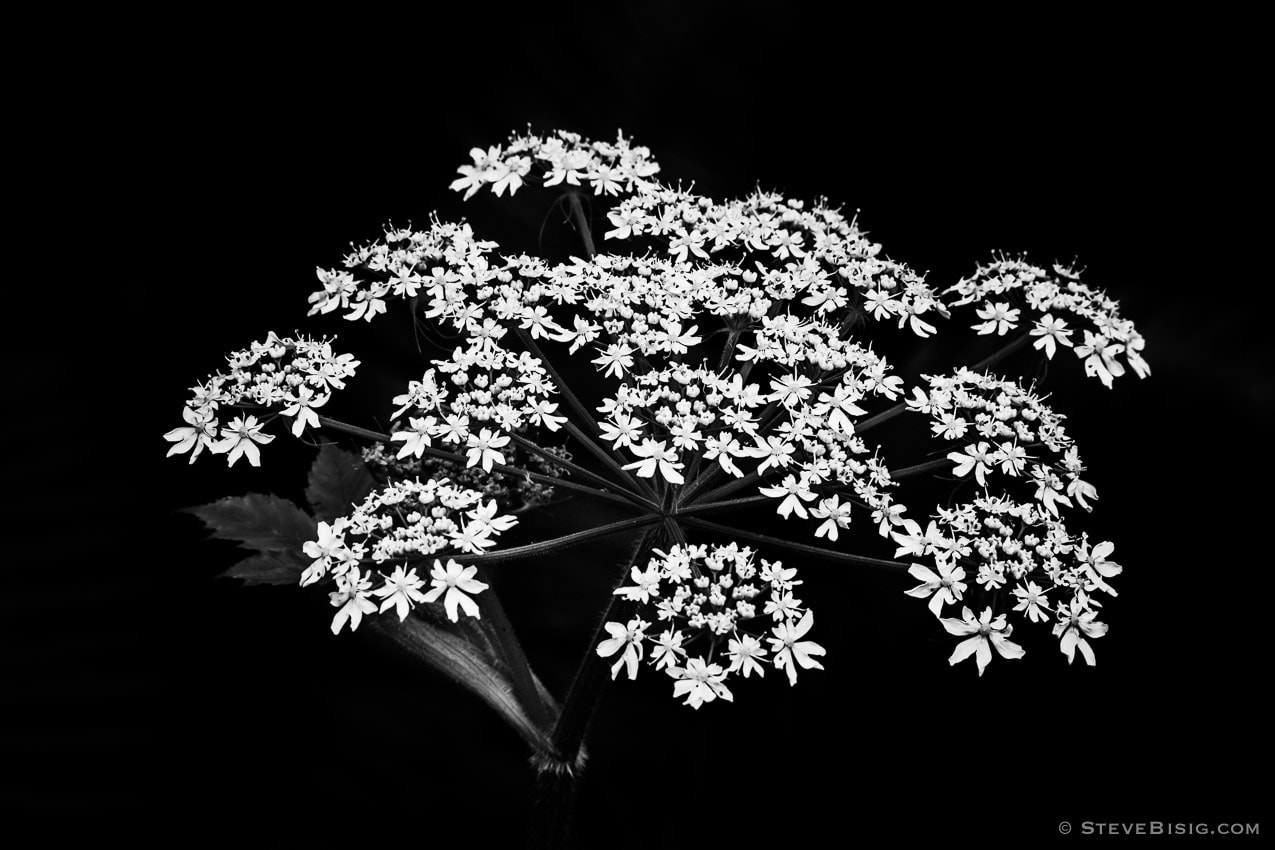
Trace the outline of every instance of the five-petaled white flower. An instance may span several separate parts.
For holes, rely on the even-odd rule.
[[[684,484],[684,478],[679,471],[685,465],[677,461],[678,453],[668,448],[666,441],[658,441],[645,438],[640,446],[630,446],[632,453],[644,459],[639,461],[625,465],[623,469],[636,469],[638,478],[653,478],[657,469],[669,483]]]
[[[1069,665],[1074,662],[1075,653],[1078,648],[1086,662],[1091,666],[1096,664],[1095,655],[1086,638],[1099,638],[1106,634],[1109,626],[1096,620],[1097,612],[1087,607],[1085,597],[1079,594],[1071,600],[1068,610],[1059,610],[1059,619],[1053,631],[1054,636],[1061,638],[1060,649],[1067,657]]]
[[[1003,335],[1017,326],[1020,310],[1011,307],[1009,303],[1003,302],[992,304],[986,304],[975,312],[985,322],[973,326],[980,335],[992,334]]]
[[[760,662],[766,659],[766,652],[760,640],[752,635],[745,633],[741,633],[738,638],[731,638],[728,643],[728,653],[731,661],[729,669],[731,673],[741,673],[746,679],[754,672],[759,676],[764,676],[765,669]]]
[[[599,423],[602,438],[614,443],[615,449],[633,445],[633,440],[640,436],[644,423],[624,412],[617,412],[612,420],[605,420]]]
[[[1047,619],[1048,601],[1044,591],[1034,582],[1027,581],[1024,586],[1014,587],[1013,592],[1018,601],[1013,610],[1025,612],[1026,616],[1033,622],[1042,622]]]
[[[993,617],[992,609],[987,607],[977,619],[967,606],[962,611],[962,619],[944,618],[940,621],[949,634],[967,638],[958,644],[949,659],[949,664],[954,665],[972,655],[975,657],[980,677],[993,656],[992,649],[1008,660],[1020,658],[1025,654],[1022,647],[1008,639],[1013,627],[1007,625],[1004,613]]]
[[[165,439],[175,443],[169,450],[166,456],[188,452],[191,452],[188,462],[192,463],[205,448],[214,449],[216,433],[215,428],[216,419],[212,412],[205,408],[196,410],[188,406],[183,409],[183,419],[188,423],[186,427],[181,427],[171,430],[164,435]]]
[[[1108,559],[1114,550],[1114,544],[1110,542],[1103,542],[1089,548],[1087,535],[1083,540],[1078,552],[1088,577],[1093,585],[1114,597],[1118,595],[1115,589],[1106,583],[1105,579],[1112,578],[1120,574],[1124,570],[1122,566]]]
[[[288,402],[281,412],[285,415],[295,417],[291,430],[295,437],[300,437],[306,427],[317,429],[320,425],[320,421],[315,409],[326,404],[330,398],[330,393],[323,393],[317,396],[311,388],[307,386],[297,387],[294,393],[290,393],[284,398]]]
[[[654,661],[654,665],[657,670],[676,666],[680,658],[685,656],[686,652],[682,645],[684,637],[681,631],[666,628],[655,641],[655,645],[651,654]]]
[[[653,562],[645,571],[634,565],[631,569],[631,576],[634,586],[622,587],[613,591],[614,595],[619,595],[629,600],[644,603],[648,603],[653,596],[659,596],[659,586],[662,576],[660,565]]]
[[[414,603],[423,603],[427,601],[426,595],[419,590],[425,583],[417,574],[415,569],[405,570],[404,566],[398,565],[391,576],[385,577],[385,584],[373,592],[375,596],[383,597],[383,601],[379,609],[382,614],[391,608],[395,609],[401,621],[405,619]]]
[[[794,475],[787,475],[778,486],[759,488],[759,494],[774,498],[784,497],[776,512],[786,520],[793,512],[799,517],[804,519],[809,516],[803,502],[815,500],[815,495],[807,486],[804,480],[798,480]]]
[[[1067,323],[1062,319],[1055,319],[1051,314],[1045,313],[1036,323],[1030,332],[1031,336],[1040,337],[1032,346],[1038,350],[1043,350],[1048,359],[1052,359],[1056,351],[1056,346],[1060,344],[1069,347],[1073,346],[1070,340],[1071,330],[1066,327]]]
[[[337,572],[343,572],[345,566],[358,559],[347,547],[344,534],[345,518],[338,518],[330,525],[324,521],[319,521],[317,525],[317,540],[306,541],[302,548],[304,554],[313,560],[311,566],[304,571],[300,580],[300,586],[306,586],[320,579],[335,561],[342,566]]]
[[[610,637],[600,642],[596,649],[597,655],[604,658],[619,654],[611,669],[612,679],[616,678],[621,667],[625,667],[628,675],[631,680],[636,678],[639,664],[643,654],[642,641],[649,623],[637,617],[624,624],[609,621],[603,625]]]
[[[966,477],[972,470],[980,486],[986,486],[986,474],[995,462],[990,454],[990,447],[988,443],[979,441],[977,444],[967,445],[962,452],[951,452],[947,456],[955,465],[953,472],[958,477]]]
[[[361,576],[359,569],[356,567],[343,574],[336,577],[337,590],[329,594],[331,605],[339,608],[331,624],[331,630],[334,635],[339,633],[342,627],[348,622],[352,631],[357,629],[363,615],[376,612],[377,606],[368,597],[372,584],[370,579]]]
[[[502,434],[493,432],[485,428],[480,430],[478,435],[468,434],[467,449],[468,466],[474,466],[481,465],[484,471],[491,472],[494,463],[505,464],[505,456],[498,450],[510,442],[510,438]]]
[[[821,663],[815,660],[815,656],[824,656],[826,651],[822,646],[812,641],[801,640],[809,631],[813,623],[813,612],[807,610],[804,616],[795,625],[789,620],[780,623],[772,629],[773,636],[768,638],[775,653],[774,664],[776,668],[785,670],[791,685],[795,685],[797,678],[797,666],[806,669],[824,669]]]
[[[477,573],[477,566],[464,567],[450,558],[445,565],[436,559],[431,570],[431,579],[432,589],[425,594],[423,601],[433,603],[445,594],[443,602],[447,616],[453,623],[459,620],[459,610],[463,610],[466,615],[476,618],[481,617],[478,605],[468,594],[477,594],[487,589],[489,585],[474,578]]]
[[[966,576],[965,570],[946,559],[936,560],[937,572],[921,564],[914,564],[909,567],[909,575],[923,583],[904,592],[915,598],[929,598],[928,608],[936,617],[940,615],[944,605],[957,603],[961,600],[967,585],[963,580]]]
[[[235,417],[228,426],[222,429],[223,439],[213,447],[219,453],[229,451],[228,464],[232,466],[241,457],[246,457],[253,467],[260,467],[260,451],[257,444],[265,445],[273,441],[274,436],[260,433],[264,423],[259,423],[254,415],[245,417]]]
[[[685,668],[671,668],[669,672],[676,677],[673,694],[675,698],[686,697],[685,704],[697,709],[705,703],[719,698],[728,701],[733,701],[733,695],[724,683],[726,672],[720,665],[706,662],[703,658],[689,658]]]
[[[841,503],[838,494],[821,500],[817,506],[811,509],[811,514],[814,518],[825,520],[815,531],[815,537],[827,536],[830,541],[836,541],[839,536],[839,530],[850,527],[852,503],[848,502]]]
[[[425,449],[432,445],[432,432],[437,422],[436,418],[432,416],[424,417],[409,417],[409,428],[400,430],[391,435],[391,440],[397,442],[404,442],[403,446],[396,455],[397,459],[403,459],[410,456],[421,458]]]

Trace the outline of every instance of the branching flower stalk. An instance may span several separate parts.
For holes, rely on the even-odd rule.
[[[675,700],[693,709],[733,701],[741,680],[779,675],[791,684],[824,664],[807,589],[794,564],[881,568],[912,577],[899,591],[926,602],[939,631],[956,639],[949,664],[972,658],[980,676],[994,658],[1022,658],[1013,621],[1043,625],[1066,658],[1094,664],[1103,596],[1115,596],[1113,545],[1070,530],[1064,516],[1091,509],[1097,495],[1061,415],[1036,386],[991,371],[1023,351],[1048,360],[1069,350],[1106,388],[1128,371],[1147,377],[1142,338],[1109,297],[1081,282],[1078,269],[1001,255],[941,291],[895,259],[836,209],[761,192],[725,203],[661,181],[650,152],[623,137],[599,143],[561,132],[514,134],[505,145],[474,150],[451,187],[470,198],[485,188],[500,196],[538,185],[561,193],[585,254],[562,263],[501,251],[463,222],[394,229],[318,273],[308,315],[371,322],[394,309],[460,343],[433,351],[420,377],[370,417],[393,421],[391,434],[339,421],[320,412],[363,364],[335,350],[335,337],[269,336],[228,356],[228,368],[191,388],[169,455],[216,455],[257,466],[275,427],[302,438],[317,430],[360,441],[360,455],[325,447],[310,478],[312,515],[270,496],[223,501],[196,511],[217,532],[258,551],[230,572],[249,581],[326,587],[336,634],[374,616],[403,647],[473,690],[525,735],[537,773],[535,840],[547,846],[564,839],[590,717],[604,684],[648,667],[667,678]],[[523,562],[611,536],[628,536],[630,548],[579,672],[559,705],[538,682],[483,566],[491,562]],[[901,376],[869,343],[892,336],[941,351],[939,329],[964,311],[970,331],[1003,342],[981,362],[944,373]],[[628,516],[510,547],[500,537],[543,506],[564,499],[592,499]],[[888,423],[933,441],[935,449],[900,464],[870,435]],[[919,495],[953,481],[966,486],[964,503],[939,500],[919,517],[900,496],[905,484]],[[585,199],[605,207],[606,231],[598,242],[585,211]],[[790,534],[775,533],[766,515],[776,515]]]

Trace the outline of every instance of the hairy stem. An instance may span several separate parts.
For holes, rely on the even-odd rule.
[[[684,507],[678,507],[674,515],[677,519],[709,512],[726,510],[763,503],[772,503],[776,501],[775,497],[759,495],[722,501],[693,503]]]
[[[477,594],[477,600],[482,616],[492,624],[503,656],[509,668],[515,695],[533,724],[547,733],[551,727],[552,719],[536,685],[524,652],[494,588],[489,586],[487,592]],[[488,578],[479,570],[480,581]]]
[[[690,504],[695,505],[712,503],[734,492],[758,482],[763,478],[765,473],[755,471],[732,481],[705,494]]]
[[[612,594],[570,687],[552,732],[553,753],[534,756],[531,764],[536,772],[531,794],[530,831],[530,847],[556,850],[568,846],[576,791],[584,765],[583,740],[599,698],[609,679],[606,674],[607,663],[597,655],[596,648],[604,632],[604,626],[619,608],[633,605]],[[616,587],[628,576],[630,567],[645,558],[655,538],[656,530],[648,529],[635,539]]]
[[[653,488],[645,481],[629,471],[624,469],[614,451],[591,439],[585,434],[573,423],[568,422],[563,426],[574,438],[613,472],[634,487],[648,499],[652,499],[656,496]]]
[[[548,374],[569,408],[577,414],[588,433],[568,421],[567,430],[592,453],[599,458],[610,454],[614,468],[629,484],[630,488],[650,498],[654,496],[653,491],[643,482],[621,468],[614,456],[596,442],[591,435],[598,435],[601,430],[595,418],[574,393],[526,329],[516,327],[515,332],[529,353],[538,359]]]
[[[969,368],[972,372],[982,372],[992,367],[1013,354],[1030,343],[1032,338],[1030,333],[1024,333],[1007,344],[1000,349]],[[855,434],[861,434],[891,420],[907,410],[907,401],[901,401],[895,405],[877,414],[855,424]]]
[[[563,550],[589,540],[632,529],[655,525],[664,521],[664,517],[657,514],[647,514],[641,516],[615,522],[527,545],[477,554],[463,553],[450,556],[456,561],[468,564],[499,562],[519,560]]]
[[[827,560],[906,571],[910,565],[901,562],[839,552],[740,529],[691,517],[684,519],[687,525],[693,526],[716,532],[729,537],[749,540]]]
[[[567,384],[530,334],[527,329],[519,327],[513,330],[529,353],[538,359],[569,408],[574,411],[592,433],[597,433],[599,429],[597,423],[592,414],[578,398]]]
[[[907,467],[890,472],[891,479],[897,481],[943,468],[952,466],[953,462],[947,458],[943,457],[935,460]]]
[[[547,462],[571,472],[580,477],[593,482],[603,487],[611,487],[617,489],[621,495],[631,496],[634,502],[652,510],[658,510],[659,506],[622,486],[606,479],[570,461],[555,455],[527,439],[515,434],[511,434],[511,439],[525,450],[542,458]]]
[[[553,731],[553,742],[560,757],[569,762],[575,758],[583,741],[597,701],[609,677],[607,673],[608,662],[597,655],[596,648],[605,633],[604,624],[615,619],[615,615],[631,603],[612,593],[564,701],[560,715]],[[618,587],[628,579],[631,567],[641,563],[655,544],[657,531],[650,529],[637,538],[614,585]]]
[[[625,491],[615,493],[547,475],[532,472],[505,464],[493,464],[492,471],[503,476],[534,481],[558,488],[567,489],[585,493],[598,498],[630,506],[649,508],[650,504],[644,501],[636,501],[638,497]],[[320,424],[326,428],[385,443],[392,442],[390,435],[366,429],[326,417],[319,416]],[[429,456],[458,463],[463,467],[468,466],[468,458],[463,455],[426,446],[422,448],[422,453]],[[606,486],[615,486],[604,480]]]

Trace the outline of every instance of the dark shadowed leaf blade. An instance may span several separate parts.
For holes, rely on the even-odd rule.
[[[538,728],[521,706],[502,664],[485,653],[469,639],[441,624],[436,625],[416,616],[411,616],[400,622],[396,616],[382,616],[372,619],[373,628],[393,641],[417,659],[440,671],[479,697],[501,715],[527,742],[536,752],[551,752],[552,748],[548,730]],[[547,705],[552,707],[551,714],[557,715],[552,699],[537,680],[536,685]]]
[[[224,572],[219,577],[241,579],[245,585],[298,585],[303,570],[309,565],[310,560],[290,551],[268,551],[255,554],[239,562]]]
[[[188,509],[212,530],[214,538],[233,540],[259,552],[291,551],[300,556],[305,542],[317,539],[317,526],[315,520],[289,500],[266,494],[250,494],[243,496],[224,498],[213,503]]]
[[[306,497],[317,519],[328,522],[350,513],[352,507],[362,502],[374,487],[374,482],[361,458],[351,452],[343,450],[331,444],[326,444],[321,447],[318,455],[310,470]]]

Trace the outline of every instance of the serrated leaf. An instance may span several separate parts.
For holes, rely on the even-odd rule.
[[[319,453],[310,470],[306,497],[317,519],[328,522],[348,514],[353,506],[360,504],[373,489],[374,481],[360,457],[330,444],[325,444],[320,449]]]
[[[317,526],[315,520],[290,501],[276,496],[264,494],[249,494],[244,496],[223,498],[214,503],[187,509],[212,529],[214,538],[238,541],[257,552],[290,551],[300,555],[304,543],[317,538]]]
[[[552,752],[551,730],[542,730],[529,718],[516,697],[514,689],[502,665],[490,658],[471,641],[439,624],[433,624],[415,615],[400,622],[396,617],[381,616],[372,619],[373,628],[388,637],[418,659],[440,671],[487,703],[520,734],[536,752]],[[535,679],[535,684],[552,716],[557,714],[557,708],[541,683]]]
[[[218,576],[222,578],[237,578],[242,580],[245,585],[295,585],[299,583],[301,574],[309,564],[308,560],[291,551],[268,551],[255,554],[237,563]]]

